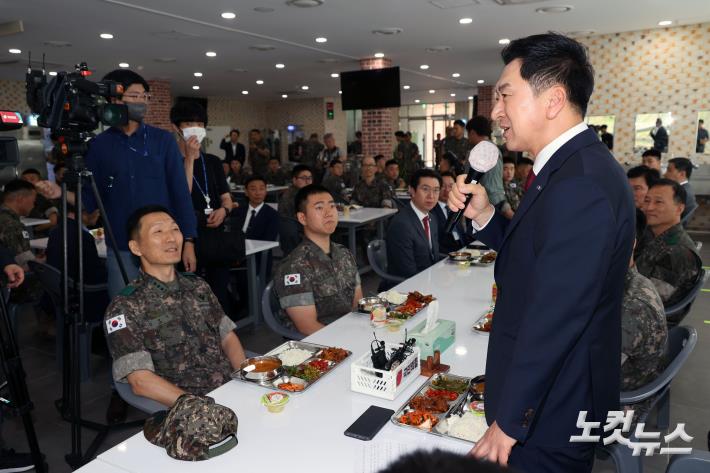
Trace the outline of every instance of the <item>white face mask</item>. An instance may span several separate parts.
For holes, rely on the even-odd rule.
[[[206,129],[202,127],[190,127],[182,129],[183,136],[186,141],[192,136],[196,136],[197,140],[201,143],[206,136]]]

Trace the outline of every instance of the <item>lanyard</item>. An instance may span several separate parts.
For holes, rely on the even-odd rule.
[[[193,180],[196,185],[203,196],[205,200],[207,208],[204,210],[211,210],[210,203],[209,191],[208,186],[208,178],[206,170],[205,161],[205,157],[200,152],[200,160],[202,165],[205,184],[204,191],[202,188],[193,173]]]
[[[143,152],[143,156],[146,157],[148,156],[147,141],[147,128],[144,124],[144,139]],[[128,137],[127,141],[126,139],[126,144],[129,149],[138,154],[142,154],[139,151],[130,145],[128,139],[130,139],[130,137]]]

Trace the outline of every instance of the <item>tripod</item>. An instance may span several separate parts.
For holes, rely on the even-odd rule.
[[[0,361],[6,380],[0,388],[8,388],[11,399],[11,407],[14,412],[21,416],[35,469],[37,473],[44,473],[48,470],[40,450],[30,412],[33,408],[25,380],[25,373],[21,361],[13,329],[9,320],[5,298],[0,296]]]
[[[84,295],[83,245],[81,236],[83,230],[82,213],[83,209],[82,190],[84,184],[89,184],[94,197],[102,216],[106,235],[114,253],[118,255],[118,246],[92,173],[86,169],[81,152],[73,152],[62,185],[62,215],[61,224],[63,257],[61,267],[61,281],[62,309],[65,319],[64,331],[65,339],[63,358],[63,397],[58,405],[63,418],[71,423],[71,452],[65,456],[66,462],[75,470],[92,459],[111,430],[141,425],[142,421],[112,425],[111,426],[85,420],[81,416],[80,336],[88,331],[89,327],[85,318]],[[68,242],[67,195],[68,186],[75,187],[75,218],[77,242]],[[69,270],[69,248],[72,243],[77,250],[75,256],[77,272],[76,280],[70,285],[71,277]],[[82,447],[82,426],[97,431],[96,436],[84,453]],[[128,284],[128,277],[121,258],[117,257],[118,264],[125,284]]]

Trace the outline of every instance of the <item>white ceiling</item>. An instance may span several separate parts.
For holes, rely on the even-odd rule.
[[[86,60],[98,78],[124,61],[148,79],[165,78],[171,81],[174,95],[203,96],[227,95],[252,100],[279,100],[283,92],[291,97],[317,97],[337,95],[339,79],[330,78],[330,73],[358,69],[358,59],[381,51],[402,69],[401,82],[412,86],[401,95],[403,103],[459,100],[475,93],[477,79],[494,84],[501,69],[498,39],[518,37],[550,30],[565,32],[592,30],[597,34],[656,28],[659,20],[673,20],[675,25],[710,22],[710,0],[575,0],[545,1],[513,0],[521,5],[500,5],[494,0],[326,0],[317,8],[299,8],[287,5],[285,0],[61,0],[0,0],[0,23],[22,19],[25,32],[0,37],[0,79],[23,79],[29,50],[35,59],[46,53],[49,70],[64,70]],[[574,7],[570,12],[559,14],[536,14],[536,8],[561,5]],[[389,36],[372,34],[372,29],[402,27],[403,33]],[[72,43],[61,48],[44,45],[48,40]],[[231,11],[238,16],[233,20],[221,19],[220,12]],[[450,51],[433,53],[425,49],[448,45]],[[267,52],[249,49],[258,44],[276,48]],[[474,18],[470,25],[460,25],[458,19],[464,17]],[[98,37],[103,32],[113,33],[115,39],[103,40]],[[8,48],[22,49],[22,55],[8,54]],[[441,9],[432,3],[464,6]],[[253,10],[257,7],[274,9],[266,14]],[[317,36],[327,37],[327,43],[315,43]],[[216,51],[216,58],[205,57],[205,51]],[[173,58],[174,62],[160,63],[157,58]],[[421,63],[431,66],[426,72],[419,69]],[[287,66],[279,71],[273,65],[283,63]],[[192,76],[197,71],[204,73],[202,79]],[[300,91],[301,85],[309,85],[309,92]],[[457,80],[450,76],[455,71],[461,74]],[[201,90],[193,91],[192,85],[199,85]]]

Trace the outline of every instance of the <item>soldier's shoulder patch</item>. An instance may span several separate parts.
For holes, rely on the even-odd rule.
[[[286,286],[299,285],[301,284],[301,277],[300,273],[295,273],[293,274],[288,274],[284,276],[284,285]]]
[[[136,288],[135,286],[131,285],[127,285],[121,290],[119,294],[125,296],[129,296],[135,292]]]
[[[105,320],[107,330],[107,334],[110,334],[116,331],[126,328],[125,314],[120,314]]]

